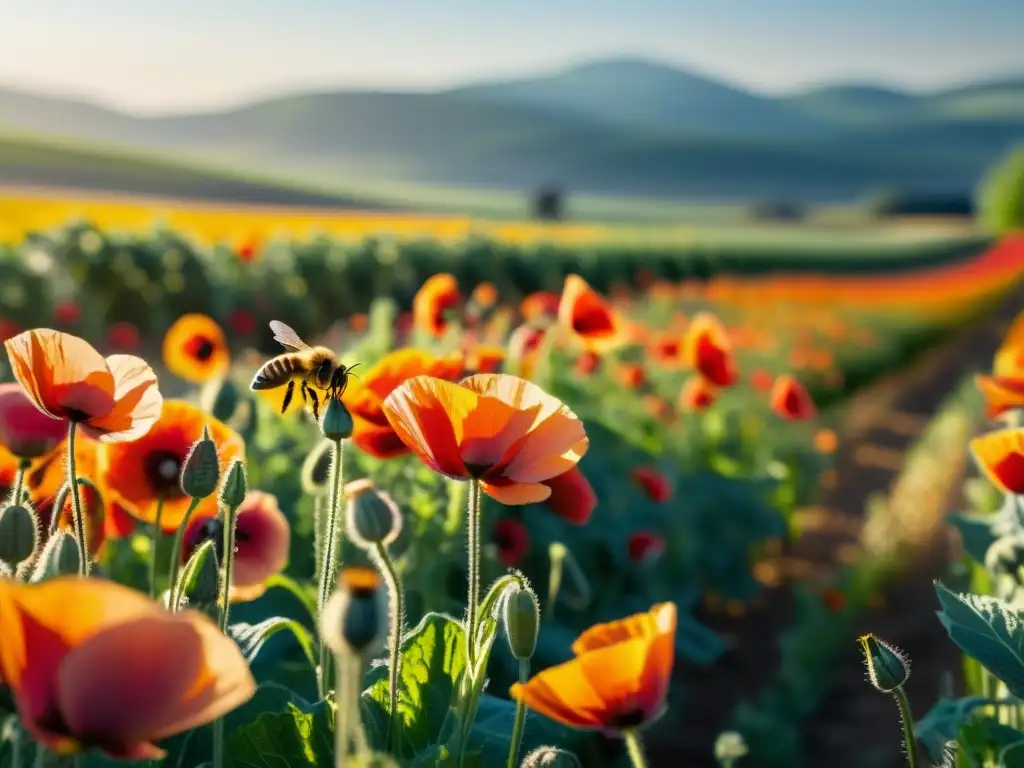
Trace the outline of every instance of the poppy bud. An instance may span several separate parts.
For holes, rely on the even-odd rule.
[[[236,413],[241,401],[241,393],[237,385],[230,379],[218,380],[214,379],[207,383],[200,392],[199,404],[202,409],[219,420],[228,423]]]
[[[243,503],[247,490],[247,484],[244,466],[240,460],[236,459],[231,464],[225,481],[221,490],[220,499],[223,504],[230,509],[236,509]]]
[[[321,430],[324,436],[330,440],[337,442],[349,438],[352,434],[354,426],[353,420],[349,412],[341,400],[335,397],[330,397],[325,411],[321,420]]]
[[[0,560],[9,565],[12,569],[16,569],[20,563],[31,558],[35,552],[38,545],[38,524],[34,513],[30,508],[20,505],[11,505],[0,511]]]
[[[364,658],[372,657],[383,650],[388,624],[388,602],[386,590],[381,588],[381,580],[376,571],[366,568],[349,567],[344,569],[339,576],[338,587],[325,606],[320,622],[320,631],[324,641],[337,654],[354,654]]]
[[[206,540],[195,550],[182,571],[176,592],[178,599],[187,601],[189,607],[208,613],[216,613],[220,584],[220,569],[217,552],[217,547],[214,541]]]
[[[333,456],[332,450],[333,446],[330,441],[324,440],[306,456],[301,472],[301,481],[304,492],[313,496],[319,496],[324,495],[328,492]]]
[[[81,551],[78,541],[68,531],[58,530],[47,542],[42,551],[29,581],[34,583],[58,576],[67,575],[77,575],[80,569],[81,559]]]
[[[577,757],[572,753],[562,749],[550,746],[542,746],[529,753],[522,762],[521,768],[582,768],[581,764]]]
[[[532,589],[517,584],[510,591],[504,603],[504,626],[510,649],[514,658],[520,661],[527,661],[531,659],[536,649],[540,620],[540,610],[537,598]]]
[[[714,751],[716,760],[723,766],[730,766],[736,761],[744,757],[748,754],[749,750],[744,738],[739,732],[731,731],[727,731],[720,734],[715,744]]]
[[[860,637],[870,682],[875,688],[883,692],[892,692],[906,683],[910,674],[908,661],[904,655],[892,646],[870,634]]]
[[[367,549],[379,544],[387,546],[393,543],[401,532],[402,520],[400,510],[389,494],[377,490],[370,479],[361,479],[346,484],[345,495],[347,499],[346,522],[347,531],[355,544]]]
[[[201,499],[212,495],[217,489],[219,478],[219,461],[216,445],[211,439],[208,428],[204,427],[203,436],[193,444],[185,460],[180,481],[182,489],[187,496]]]

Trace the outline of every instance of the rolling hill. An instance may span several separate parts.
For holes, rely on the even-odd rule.
[[[429,93],[385,92],[352,90],[288,95],[217,112],[144,118],[86,102],[0,89],[0,129],[61,135],[117,147],[156,151],[191,161],[224,163],[278,176],[287,175],[332,188],[357,188],[364,181],[519,189],[555,182],[583,192],[724,199],[785,198],[812,201],[845,201],[880,187],[967,193],[987,167],[1024,135],[1024,80],[1007,79],[922,95],[867,85],[837,85],[779,98],[759,94],[683,70],[634,57],[582,64],[550,75],[479,84]],[[0,156],[0,183],[11,178],[13,165]],[[52,184],[61,175],[51,169],[42,175]],[[32,174],[22,162],[17,181]]]

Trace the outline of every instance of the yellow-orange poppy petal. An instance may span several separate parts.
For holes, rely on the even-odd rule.
[[[732,345],[724,327],[717,318],[709,313],[703,312],[693,318],[684,337],[683,353],[687,362],[712,384],[719,387],[728,387],[735,383],[738,377]]]
[[[103,357],[87,342],[69,334],[49,329],[37,329],[19,334],[5,342],[14,375],[38,408],[56,418],[72,418],[79,420],[109,413],[114,403],[114,380]]]
[[[483,481],[480,488],[489,496],[499,502],[508,506],[512,506],[543,502],[551,496],[552,491],[549,486],[538,483],[518,483],[507,485],[496,485]]]
[[[111,355],[106,361],[114,380],[114,406],[108,414],[90,419],[81,426],[86,433],[102,442],[130,442],[138,439],[147,433],[160,416],[163,404],[163,398],[157,386],[156,374],[145,360],[131,355]]]
[[[1005,493],[1024,494],[1024,429],[1014,428],[991,432],[971,440],[970,448],[979,467],[992,483]]]
[[[596,730],[604,728],[604,703],[588,678],[583,667],[575,659],[560,665],[549,668],[535,675],[527,683],[515,683],[510,690],[511,699],[525,703],[527,707],[555,721],[580,730]]]
[[[434,275],[426,280],[415,296],[413,302],[413,315],[415,326],[439,338],[448,329],[447,314],[458,306],[462,299],[455,276],[443,273]]]
[[[454,383],[427,376],[417,376],[394,390],[382,404],[382,408],[390,424],[404,444],[427,465],[436,471],[451,477],[460,478],[468,477],[468,472],[461,457],[459,443],[462,436],[462,424],[470,412],[476,407],[479,397],[469,390]]]
[[[1006,412],[1015,409],[1024,409],[1024,377],[1014,378],[991,376],[976,375],[975,380],[976,386],[985,398],[987,407],[986,414],[989,419],[994,419]]]
[[[610,351],[622,343],[622,322],[618,315],[603,298],[581,276],[573,274],[566,277],[559,306],[558,315],[559,323],[568,329],[589,349],[595,352],[602,353]]]
[[[572,651],[578,655],[604,646],[639,638],[648,638],[660,634],[675,634],[677,621],[677,608],[672,602],[654,605],[649,611],[618,620],[594,625],[582,633],[572,645]]]
[[[799,421],[812,419],[816,414],[816,407],[805,387],[794,377],[787,375],[781,375],[776,380],[769,395],[771,408],[773,412],[782,418],[792,421]]]
[[[223,330],[212,318],[201,314],[187,314],[178,318],[166,332],[163,343],[163,358],[166,366],[173,374],[189,382],[202,383],[223,375],[230,366],[230,354]]]

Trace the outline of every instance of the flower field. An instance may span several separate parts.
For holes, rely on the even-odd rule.
[[[597,230],[471,232],[412,229],[385,238],[366,231],[287,237],[225,219],[128,232],[137,223],[124,212],[77,225],[52,220],[66,209],[18,214],[5,202],[10,242],[0,254],[0,320],[8,358],[0,398],[0,655],[1,765],[278,766],[600,766],[649,764],[643,740],[666,741],[706,691],[678,685],[680,668],[703,668],[708,686],[729,643],[701,618],[705,598],[750,605],[763,591],[755,565],[799,532],[795,514],[816,499],[842,440],[834,419],[847,395],[1004,302],[1024,272],[1024,240],[962,240],[888,247],[895,256],[838,249],[833,257],[669,243],[632,246]],[[1008,501],[996,516],[958,518],[972,565],[970,587],[995,597],[960,597],[940,590],[943,624],[968,655],[975,698],[944,704],[918,726],[922,755],[934,756],[963,727],[962,747],[979,766],[994,749],[1011,750],[1023,670],[1013,597],[1023,439],[1013,426],[972,443],[979,464]],[[1015,325],[981,388],[993,417],[1011,418],[1024,403],[1021,332]],[[902,706],[900,667],[880,640],[863,640],[876,683]],[[816,620],[828,622],[863,587],[843,583],[818,593]],[[740,734],[730,731],[716,745],[721,766],[759,765]]]

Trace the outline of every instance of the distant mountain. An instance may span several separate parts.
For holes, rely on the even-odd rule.
[[[867,85],[837,85],[779,98],[756,94],[691,72],[638,59],[621,58],[581,65],[550,75],[468,86],[434,93],[343,91],[289,95],[219,112],[142,118],[85,102],[0,89],[0,129],[61,135],[127,148],[140,148],[296,176],[337,187],[353,187],[366,180],[523,189],[554,182],[579,191],[745,199],[782,196],[798,200],[844,200],[884,186],[945,193],[970,191],[989,164],[1024,136],[1024,79],[996,81],[924,95]],[[6,178],[0,161],[0,184]]]

